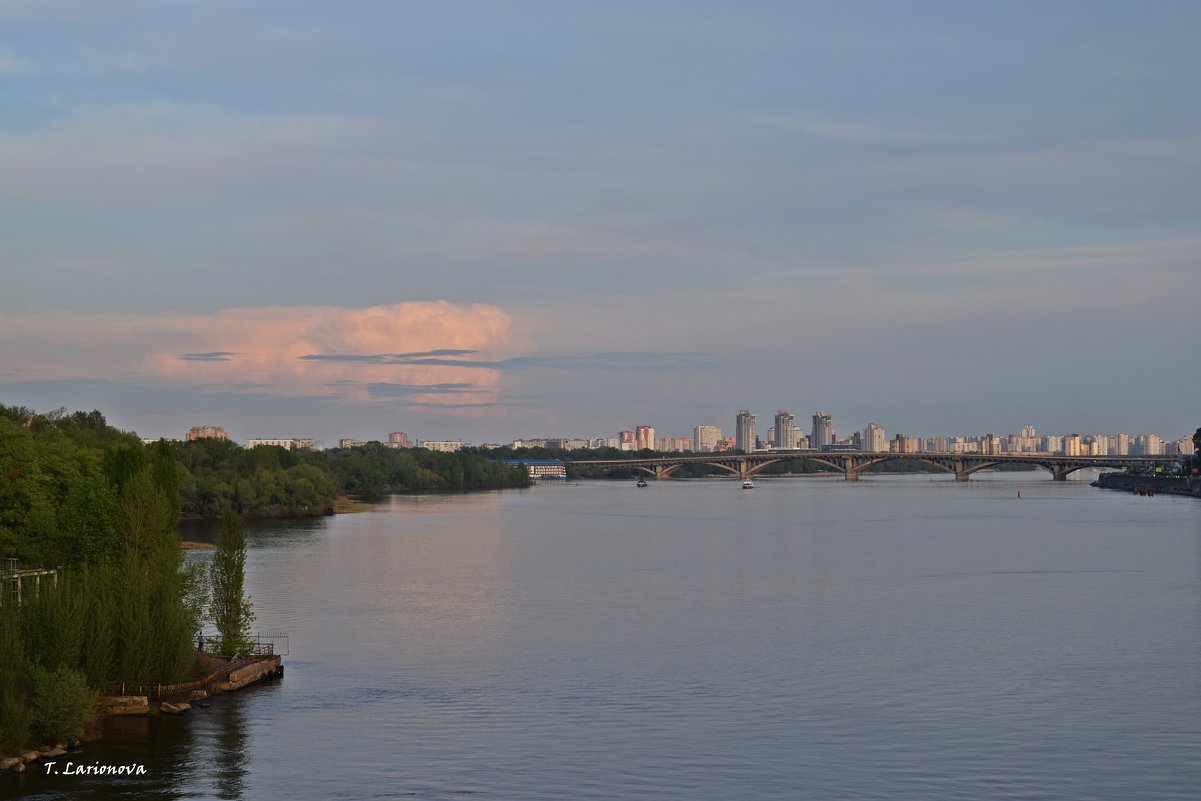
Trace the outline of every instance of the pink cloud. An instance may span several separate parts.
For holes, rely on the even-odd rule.
[[[10,369],[20,369],[24,380],[59,378],[119,378],[223,390],[265,391],[294,396],[337,395],[354,402],[379,402],[367,389],[370,384],[402,385],[408,401],[449,406],[471,406],[494,400],[500,386],[499,372],[488,368],[302,359],[314,355],[370,355],[452,350],[471,351],[472,360],[504,359],[522,352],[524,341],[507,311],[483,304],[459,305],[436,300],[356,308],[326,307],[272,307],[234,308],[207,315],[157,315],[40,313],[0,316],[0,337],[8,344]]]

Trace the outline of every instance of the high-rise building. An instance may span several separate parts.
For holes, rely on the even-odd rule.
[[[792,450],[797,448],[798,429],[795,424],[795,418],[788,410],[782,409],[776,413],[775,420],[773,444],[775,448]]]
[[[220,426],[207,425],[192,427],[186,436],[186,441],[194,441],[199,439],[210,438],[225,440],[229,438],[227,432]]]
[[[635,427],[635,442],[636,450],[640,450],[647,449],[654,450],[656,446],[655,433],[655,429],[651,426],[641,425]]]
[[[862,450],[870,452],[884,452],[889,450],[888,444],[884,429],[871,421],[862,433]]]
[[[1162,438],[1154,434],[1144,434],[1136,437],[1133,452],[1137,455],[1151,456],[1158,455],[1163,455],[1164,450]]]
[[[393,432],[388,435],[387,445],[391,448],[411,448],[413,444],[405,432]]]
[[[1021,437],[1026,438],[1032,439],[1037,437],[1036,428],[1033,426],[1023,426],[1021,429]]]
[[[818,449],[825,445],[834,444],[835,440],[835,433],[831,416],[821,409],[812,416],[811,448]]]
[[[635,450],[635,435],[633,431],[627,431],[629,430],[619,432],[618,440],[619,440],[618,448],[622,451],[631,451]]]
[[[706,453],[715,451],[722,437],[722,433],[719,427],[708,425],[699,425],[694,428],[694,437],[693,439],[695,450],[700,453]]]
[[[747,453],[755,452],[757,437],[756,432],[755,415],[744,409],[740,411],[736,417],[736,429],[735,436],[736,448]]]

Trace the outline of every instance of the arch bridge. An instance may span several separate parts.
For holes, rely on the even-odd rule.
[[[914,460],[931,464],[955,476],[955,480],[967,481],[972,473],[1006,464],[1032,465],[1048,470],[1056,481],[1063,481],[1074,471],[1089,468],[1101,468],[1134,470],[1168,466],[1179,461],[1181,457],[1161,456],[1061,456],[1033,453],[1021,454],[909,453],[850,451],[827,452],[811,451],[775,451],[752,454],[726,454],[722,452],[698,455],[648,458],[644,459],[578,460],[571,463],[580,466],[591,466],[603,469],[634,468],[660,480],[668,479],[680,468],[688,464],[703,464],[718,468],[742,479],[752,478],[770,465],[788,461],[806,460],[827,466],[836,472],[841,472],[848,481],[858,480],[861,474],[872,466],[898,460]]]

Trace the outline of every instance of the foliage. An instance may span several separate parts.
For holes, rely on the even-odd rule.
[[[43,743],[57,743],[80,739],[84,732],[84,724],[94,708],[98,694],[89,688],[83,674],[76,670],[61,665],[51,671],[35,665],[31,672],[33,691],[31,729]]]
[[[200,627],[203,586],[194,567],[186,567],[177,530],[180,470],[169,448],[157,447],[148,459],[143,445],[133,436],[107,426],[100,412],[67,414],[64,409],[41,415],[25,408],[0,406],[0,556],[17,557],[25,566],[56,565],[60,570],[37,579],[23,579],[21,603],[0,595],[0,750],[9,750],[29,742],[31,734],[55,741],[77,736],[95,691],[108,681],[150,683],[179,681],[193,666],[192,634]]]
[[[26,701],[27,693],[23,648],[19,618],[10,614],[0,614],[0,753],[11,753],[25,746],[29,738],[32,713]]]
[[[414,490],[467,490],[529,486],[527,471],[497,463],[494,456],[469,450],[455,453],[441,453],[418,449],[390,449],[379,443],[327,451],[290,450],[275,446],[259,446],[248,450],[226,440],[203,439],[174,445],[174,453],[182,469],[181,497],[184,514],[212,518],[219,517],[228,507],[247,517],[280,517],[313,516],[331,512],[336,495],[375,496],[391,491]]]
[[[254,618],[251,601],[244,593],[244,576],[246,556],[246,540],[241,518],[232,510],[226,510],[222,518],[216,549],[211,563],[209,576],[211,593],[209,610],[210,618],[220,634],[220,653],[233,653],[245,650],[250,636],[250,625]]]

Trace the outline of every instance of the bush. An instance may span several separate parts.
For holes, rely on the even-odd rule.
[[[52,671],[31,665],[30,673],[33,685],[33,715],[31,723],[34,734],[47,744],[82,739],[85,723],[92,713],[97,701],[97,694],[88,688],[84,675],[80,672],[61,665]]]

